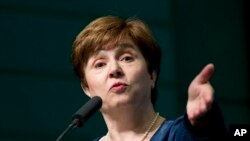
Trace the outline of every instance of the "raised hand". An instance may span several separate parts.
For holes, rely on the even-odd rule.
[[[192,125],[194,125],[196,124],[198,119],[207,113],[210,109],[213,103],[214,97],[214,92],[213,88],[209,82],[209,80],[212,75],[214,71],[214,65],[212,64],[207,64],[202,70],[194,79],[191,83],[188,89],[188,100],[186,109],[187,111],[188,118]]]

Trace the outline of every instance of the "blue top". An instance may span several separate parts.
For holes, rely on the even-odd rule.
[[[226,128],[225,128],[223,119],[219,110],[218,106],[214,106],[215,104],[213,106],[213,107],[207,115],[200,120],[205,120],[207,124],[204,127],[200,128],[196,128],[191,125],[188,119],[186,114],[182,116],[181,116],[175,120],[164,121],[156,132],[149,141],[211,141],[221,139],[225,140],[226,134],[227,133]],[[98,141],[102,138],[101,137],[96,139],[93,141]]]

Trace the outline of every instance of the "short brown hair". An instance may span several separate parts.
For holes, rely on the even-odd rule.
[[[79,33],[74,42],[72,48],[72,53],[71,57],[74,71],[82,83],[86,83],[84,69],[87,63],[89,58],[100,49],[109,49],[113,47],[121,41],[125,39],[129,39],[133,41],[138,47],[145,59],[147,64],[149,74],[151,74],[155,71],[158,79],[160,69],[161,53],[159,45],[156,42],[151,34],[151,32],[146,24],[142,21],[136,18],[130,18],[125,20],[119,17],[113,16],[107,16],[101,17],[93,21],[88,25]],[[156,86],[155,88],[151,90],[151,100],[154,106],[156,100],[157,94],[158,94]],[[107,46],[107,44],[112,44],[111,46]]]

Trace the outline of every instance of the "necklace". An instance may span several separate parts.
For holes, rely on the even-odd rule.
[[[153,120],[150,125],[145,132],[142,139],[140,140],[143,141],[144,141],[152,129],[156,122],[159,116],[159,112],[157,112]],[[107,139],[107,135],[106,134],[105,141],[107,141],[108,137]]]
[[[147,137],[149,133],[152,129],[156,122],[159,116],[159,113],[157,112],[153,120],[148,128],[144,134],[144,135],[141,141],[144,141],[146,137]]]

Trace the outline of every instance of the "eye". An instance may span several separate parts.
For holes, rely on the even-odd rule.
[[[95,64],[94,67],[95,68],[101,68],[105,66],[105,63],[101,62],[99,62]]]
[[[131,62],[135,59],[131,56],[127,56],[129,55],[122,57],[121,61],[130,62]]]

